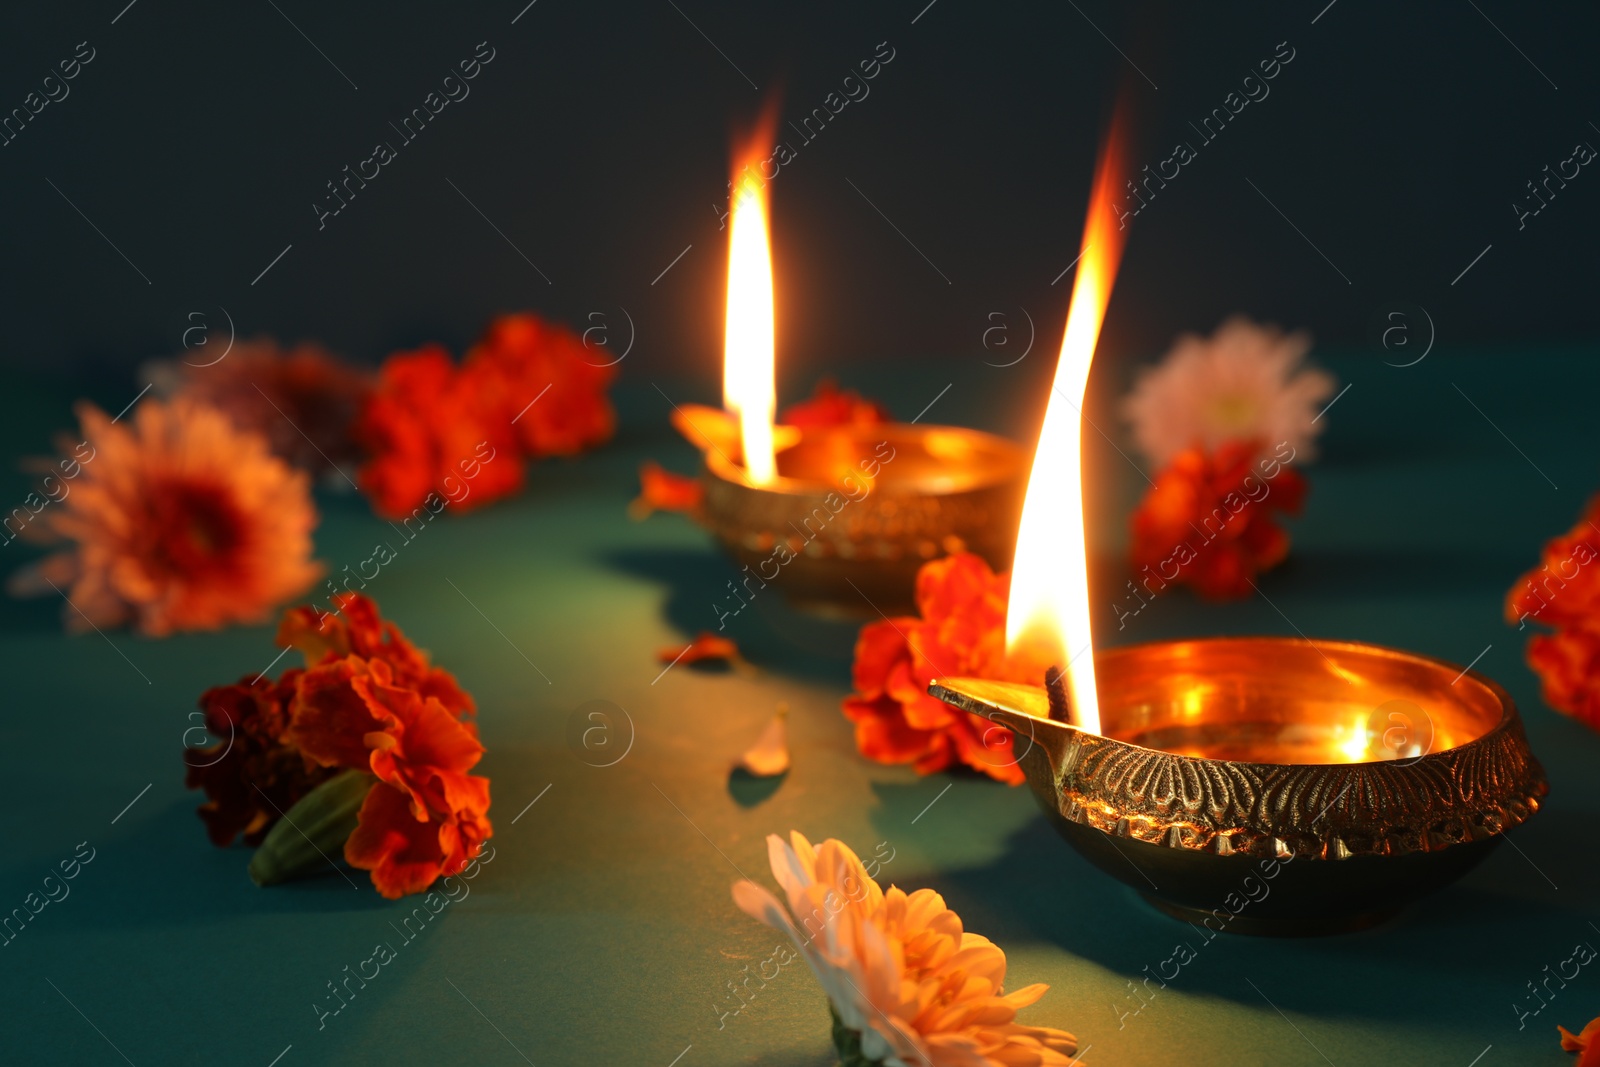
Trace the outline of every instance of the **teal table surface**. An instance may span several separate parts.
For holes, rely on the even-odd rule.
[[[763,837],[795,829],[888,857],[882,880],[939,890],[969,925],[1007,949],[1012,986],[1043,980],[1052,990],[1022,1018],[1075,1031],[1091,1065],[1564,1064],[1554,1025],[1576,1029],[1600,1012],[1600,968],[1591,966],[1534,1002],[1529,991],[1585,941],[1600,946],[1600,873],[1592,833],[1600,814],[1600,736],[1545,707],[1500,602],[1545,538],[1569,527],[1600,475],[1589,433],[1600,368],[1583,351],[1435,351],[1406,370],[1354,353],[1323,360],[1352,388],[1333,406],[1290,562],[1261,582],[1265,597],[1219,605],[1169,593],[1116,633],[1109,606],[1124,582],[1118,551],[1143,477],[1098,434],[1089,435],[1097,601],[1104,645],[1204,633],[1269,633],[1369,640],[1475,665],[1514,694],[1553,786],[1546,808],[1463,881],[1378,930],[1310,940],[1217,937],[1141,1010],[1128,985],[1197,934],[1090,867],[1053,835],[1027,792],[964,773],[923,776],[861,759],[840,711],[856,624],[797,616],[771,588],[728,623],[754,670],[661,669],[656,650],[716,625],[715,602],[734,573],[702,532],[675,515],[634,524],[623,514],[644,457],[691,470],[692,454],[668,429],[666,400],[713,400],[713,386],[624,373],[619,437],[594,455],[535,467],[523,496],[465,516],[446,515],[404,546],[366,591],[477,696],[493,798],[493,858],[439,914],[403,925],[421,900],[383,901],[362,872],[337,872],[264,891],[247,879],[248,850],[210,846],[182,780],[181,746],[200,690],[264,669],[275,655],[268,626],[151,640],[125,632],[64,636],[58,600],[0,604],[0,665],[6,685],[0,729],[0,912],[19,907],[60,860],[93,853],[69,887],[0,949],[0,1062],[20,1064],[637,1064],[653,1067],[831,1064],[826,1001],[800,965],[732,993],[780,941],[732,906],[729,886],[743,875],[770,885]],[[907,417],[940,394],[928,417],[1033,438],[1046,360],[1000,371],[972,360],[845,374]],[[8,457],[41,453],[70,419],[68,388],[44,378],[12,386],[0,435]],[[317,550],[336,572],[396,535],[354,495],[322,494]],[[761,731],[780,700],[790,703],[793,770],[778,782],[733,781],[729,764]],[[396,956],[334,1015],[329,991],[383,942]],[[1113,401],[1119,372],[1103,373],[1089,413],[1120,446]],[[579,743],[587,701],[614,704],[606,736]],[[87,391],[117,410],[140,384],[112,382]],[[11,474],[1,485],[20,502],[27,483]]]

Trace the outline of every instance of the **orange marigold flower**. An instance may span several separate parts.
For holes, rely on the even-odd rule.
[[[937,772],[959,762],[1012,785],[1025,780],[1012,749],[1012,733],[979,717],[953,708],[927,693],[928,683],[942,675],[1039,682],[1043,670],[1007,656],[1004,632],[1009,575],[995,574],[980,556],[964,553],[930,561],[919,570],[916,592],[919,617],[898,617],[869,624],[862,629],[856,645],[853,672],[855,693],[843,701],[843,713],[856,724],[856,742],[863,755],[883,763],[912,763],[920,774]]]
[[[854,390],[840,390],[833,379],[823,379],[818,384],[811,398],[786,408],[780,415],[779,422],[798,427],[811,427],[841,425],[872,425],[890,421],[890,416],[886,408],[878,402],[867,399]]]
[[[446,498],[459,510],[469,510],[520,490],[525,469],[517,447],[516,430],[498,379],[485,372],[456,367],[443,346],[429,345],[415,351],[392,354],[381,367],[378,385],[357,423],[356,432],[373,456],[357,477],[379,515],[397,520],[414,514],[426,503],[442,508]]]
[[[304,672],[298,682],[286,739],[320,766],[366,768],[379,778],[363,803],[356,829],[346,843],[345,854],[352,866],[371,871],[375,888],[390,899],[423,890],[441,875],[459,871],[493,832],[488,818],[489,780],[468,774],[484,752],[474,730],[436,699],[400,682],[386,661],[351,655],[328,659]]]
[[[322,570],[311,558],[311,532],[318,519],[306,476],[272,454],[262,436],[237,430],[222,413],[181,397],[170,402],[146,400],[120,425],[90,403],[76,408],[91,456],[76,455],[82,471],[69,494],[42,514],[30,531],[45,540],[75,544],[14,575],[9,586],[14,595],[62,591],[70,600],[63,613],[69,630],[131,623],[150,636],[264,620],[272,607],[312,585]]]
[[[487,813],[490,802],[488,778],[466,774],[484,752],[476,736],[435,698],[423,698],[414,690],[392,685],[386,665],[374,660],[369,676],[353,678],[352,686],[385,721],[385,727],[366,736],[372,747],[367,764],[380,779],[363,803],[357,828],[346,843],[345,856],[351,866],[371,871],[374,884],[384,897],[395,898],[424,889],[438,877],[461,870],[493,832]]]
[[[201,698],[207,732],[219,739],[211,748],[186,750],[189,786],[205,788],[208,800],[200,811],[216,844],[227,844],[242,832],[251,843],[266,843],[256,860],[276,848],[268,832],[278,817],[344,768],[368,773],[345,776],[331,799],[326,791],[301,806],[318,808],[305,838],[320,851],[333,846],[345,823],[325,817],[328,810],[361,801],[356,828],[342,841],[349,864],[371,871],[375,887],[387,898],[425,890],[437,877],[461,871],[491,835],[489,780],[469,773],[485,752],[471,718],[475,705],[450,674],[436,667],[360,593],[337,594],[333,613],[302,606],[284,613],[277,643],[303,652],[307,666],[288,669],[276,683],[257,678],[210,690]],[[262,885],[279,880],[296,864],[281,855],[252,874]]]
[[[418,816],[403,791],[383,782],[376,783],[363,802],[356,829],[345,844],[345,859],[354,867],[371,871],[374,885],[389,900],[424,890],[439,877],[459,873],[479,852],[493,831],[482,810],[459,812],[444,820]],[[472,777],[471,781],[484,785],[483,809],[487,809],[487,779]]]
[[[1560,1042],[1563,1051],[1582,1053],[1576,1062],[1575,1067],[1600,1067],[1600,1017],[1590,1021],[1579,1034],[1573,1034],[1561,1026],[1556,1027],[1561,1035]]]
[[[1221,599],[1249,596],[1255,576],[1281,563],[1289,553],[1290,537],[1274,520],[1274,512],[1298,514],[1308,486],[1301,474],[1274,458],[1263,458],[1258,441],[1229,441],[1211,454],[1197,447],[1181,452],[1158,475],[1132,517],[1132,562],[1135,569],[1148,569],[1162,581],[1189,584],[1205,597]]]
[[[615,430],[616,414],[605,392],[617,376],[614,360],[601,345],[591,350],[579,336],[566,327],[527,313],[500,316],[491,323],[481,340],[466,356],[467,371],[484,374],[507,408],[507,419],[514,418],[526,451],[533,456],[571,455],[609,440]]]
[[[217,741],[208,747],[185,748],[185,787],[203,789],[207,799],[197,810],[214,844],[227,847],[241,833],[247,845],[257,846],[281,815],[334,771],[311,765],[283,738],[288,722],[288,709],[301,671],[296,667],[275,682],[258,676],[208,690],[199,699],[205,730]]]
[[[391,669],[397,684],[416,689],[421,695],[438,699],[453,714],[471,716],[476,705],[450,672],[432,665],[426,653],[416,648],[394,623],[380,618],[375,602],[360,593],[344,592],[332,597],[336,612],[320,612],[312,606],[300,606],[284,612],[275,640],[279,647],[299,650],[310,668],[354,655],[364,660],[382,660]]]
[[[381,619],[372,600],[354,592],[335,596],[336,614],[301,606],[284,614],[277,643],[301,650],[309,666],[298,678],[285,739],[318,766],[368,769],[379,778],[363,802],[357,827],[345,844],[346,860],[353,866],[371,871],[375,887],[390,899],[423,890],[439,876],[458,872],[491,834],[488,779],[467,774],[485,751],[470,717],[475,705],[449,672],[433,666],[392,622]]]
[[[636,519],[644,519],[656,511],[669,511],[690,514],[697,512],[703,501],[704,489],[699,479],[669,471],[656,462],[646,460],[640,468],[641,493],[629,506],[629,515]]]
[[[262,434],[276,454],[300,469],[332,475],[334,483],[345,484],[335,471],[339,465],[359,459],[360,450],[351,430],[372,389],[372,372],[347,365],[318,344],[303,341],[292,348],[281,348],[270,336],[238,341],[222,355],[211,354],[219,345],[209,342],[186,357],[153,365],[149,371],[159,391],[186,396],[221,410],[237,428]]]

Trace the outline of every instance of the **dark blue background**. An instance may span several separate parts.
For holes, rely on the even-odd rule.
[[[796,387],[851,362],[981,353],[984,329],[1027,308],[1052,356],[1071,281],[1049,284],[1076,255],[1093,159],[1112,97],[1121,85],[1140,119],[1136,165],[1159,160],[1253,68],[1286,40],[1296,59],[1138,218],[1109,318],[1103,360],[1150,358],[1181,329],[1209,329],[1232,310],[1311,330],[1320,341],[1370,348],[1395,300],[1427,309],[1444,347],[1510,339],[1585,340],[1594,334],[1595,232],[1600,191],[1586,170],[1519,233],[1511,202],[1594,130],[1596,10],[1575,3],[1524,8],[1503,2],[1182,5],[978,4],[968,0],[762,4],[669,0],[624,5],[538,0],[511,24],[527,0],[467,4],[251,2],[107,1],[11,8],[0,26],[0,110],[15,107],[84,39],[97,57],[0,155],[0,298],[10,367],[113,368],[129,386],[139,360],[178,351],[191,311],[217,326],[226,307],[240,333],[319,338],[360,361],[431,338],[462,348],[493,312],[529,306],[581,325],[592,311],[635,323],[637,344],[624,371],[714,371],[719,352],[724,243],[712,204],[722,199],[732,132],[780,89],[786,120],[813,108],[885,40],[896,58],[773,183],[782,360]],[[353,165],[483,40],[497,58],[344,212],[319,232],[313,204],[344,165]],[[1449,283],[1489,244],[1494,246],[1455,287]],[[293,247],[254,287],[250,282],[288,245]]]

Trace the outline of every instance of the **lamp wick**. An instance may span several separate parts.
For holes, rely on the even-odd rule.
[[[1051,666],[1046,670],[1044,682],[1048,697],[1048,708],[1050,720],[1066,724],[1071,722],[1071,711],[1070,700],[1066,686],[1066,670],[1059,666]]]

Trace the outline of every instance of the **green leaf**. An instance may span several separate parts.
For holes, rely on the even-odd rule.
[[[324,782],[294,804],[270,830],[250,861],[249,874],[258,886],[268,886],[308,875],[342,857],[344,843],[356,827],[361,806],[377,777],[366,771],[352,768]]]

